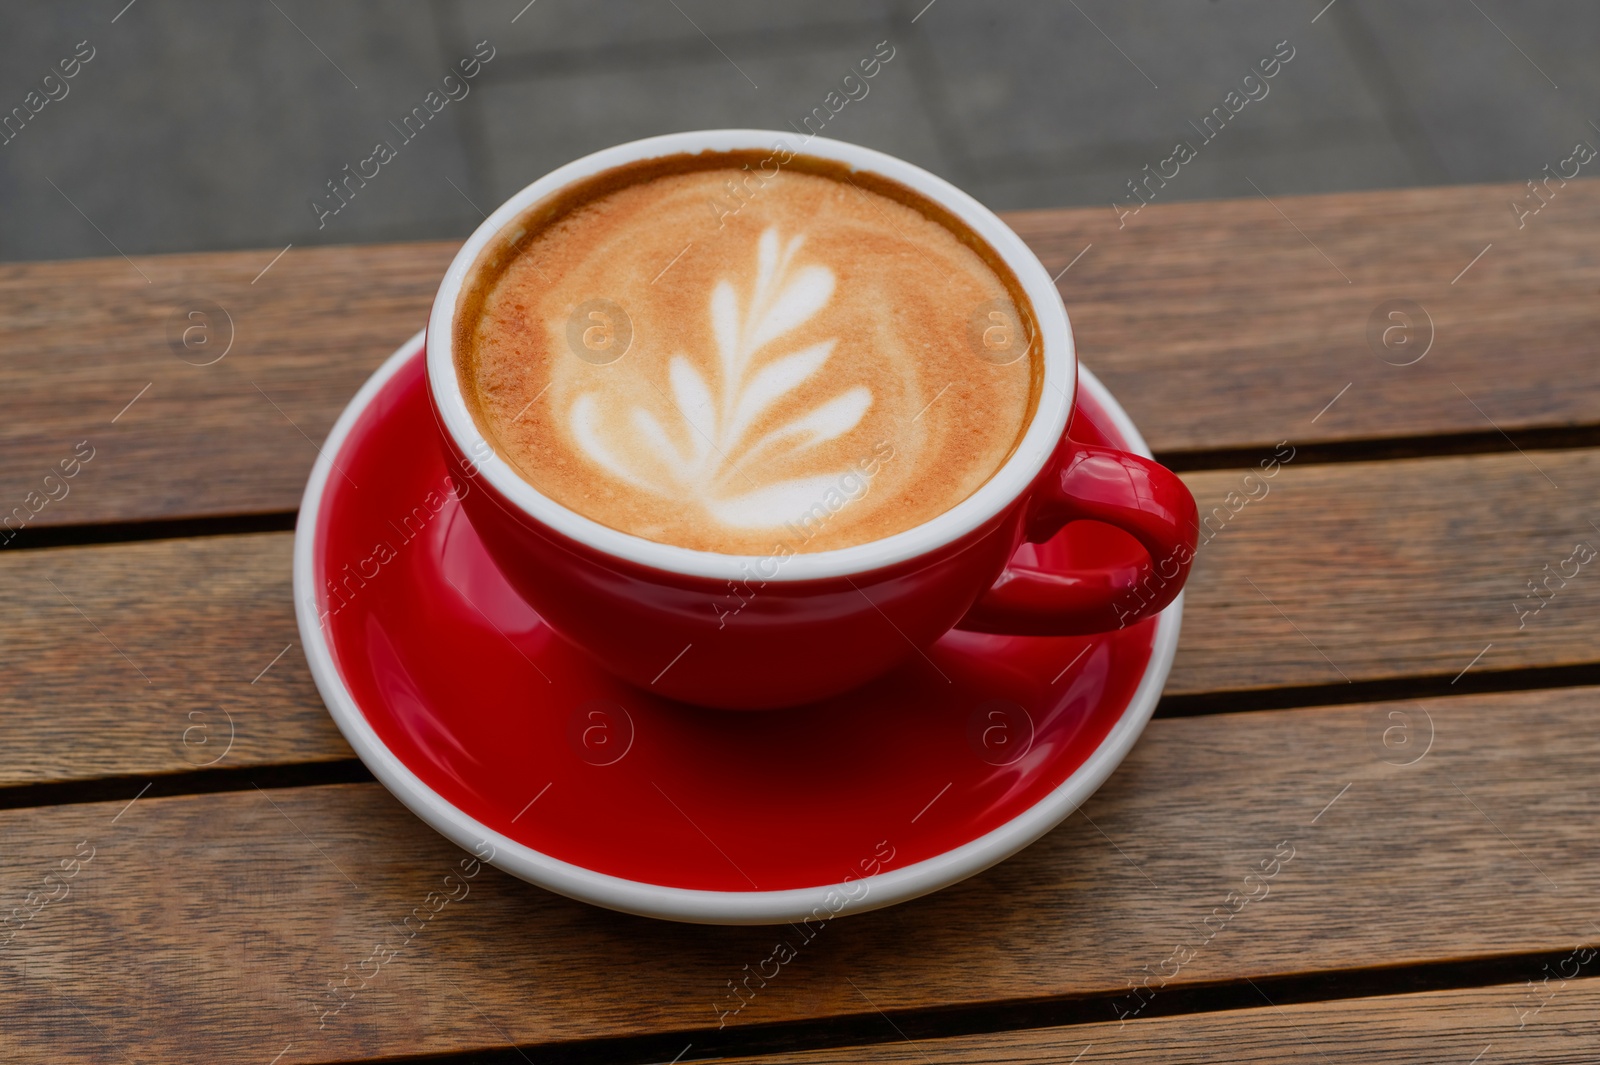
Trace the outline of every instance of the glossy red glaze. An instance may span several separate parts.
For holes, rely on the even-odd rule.
[[[1124,712],[1151,658],[1153,622],[1094,637],[1029,638],[952,631],[881,679],[835,699],[792,710],[734,714],[676,703],[621,682],[555,635],[500,571],[470,518],[481,484],[466,482],[463,508],[432,425],[419,350],[364,410],[336,456],[313,537],[318,604],[337,668],[365,718],[391,752],[446,801],[487,826],[550,856],[602,873],[650,884],[727,891],[805,887],[930,859],[997,829],[1040,802],[1078,768]],[[1123,532],[1085,521],[1045,544],[1020,547],[1015,562],[1044,572],[1132,567],[1144,551]],[[1109,447],[1124,443],[1107,436],[1086,392],[1072,428],[1073,439]],[[897,623],[910,624],[917,600],[889,578],[886,587]]]
[[[755,561],[742,581],[711,580],[637,565],[563,535],[528,514],[473,471],[462,450],[439,423],[439,444],[451,457],[467,515],[506,578],[550,626],[617,676],[667,698],[729,709],[766,709],[801,705],[852,690],[910,660],[955,626],[991,633],[1070,635],[1109,631],[1158,613],[1181,589],[1196,540],[1196,507],[1187,489],[1175,475],[1146,458],[1066,437],[1029,489],[976,531],[903,563],[835,579],[775,581],[784,560],[773,556]],[[1046,542],[1069,523],[1087,518],[1126,529],[1145,546],[1149,557],[1085,574],[1044,573],[1014,559],[1023,539]],[[1182,570],[1154,585],[1152,560],[1180,557]]]
[[[1118,449],[1079,443],[1069,435],[1052,461],[1050,477],[1035,490],[1026,532],[1032,542],[1048,541],[1072,522],[1090,520],[1113,525],[1133,535],[1146,550],[1133,564],[1050,572],[1014,560],[960,622],[962,628],[976,631],[1032,635],[1070,635],[1109,631],[1155,615],[1176,597],[1186,581],[1198,542],[1198,514],[1192,495],[1177,475],[1147,458]]]
[[[570,539],[524,515],[485,480],[456,479],[471,488],[462,498],[467,514],[509,582],[562,635],[626,681],[671,698],[732,709],[761,709],[804,704],[854,688],[914,656],[952,627],[1013,554],[1020,537],[1021,510],[1015,506],[963,541],[911,562],[842,579],[784,582],[760,580],[782,566],[778,558],[761,559],[745,582],[720,581],[681,575],[629,563]],[[456,451],[458,470],[469,470]]]

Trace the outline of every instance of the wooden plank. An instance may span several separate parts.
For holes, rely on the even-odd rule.
[[[1273,477],[1228,470],[1185,475],[1210,520],[1193,575],[1180,646],[1167,691],[1177,695],[1396,678],[1595,662],[1600,639],[1600,561],[1567,563],[1579,541],[1600,550],[1600,531],[1589,524],[1587,503],[1600,495],[1600,451],[1540,452],[1536,460],[1558,489],[1518,454],[1391,462],[1279,467]],[[11,681],[0,692],[9,740],[0,758],[0,785],[187,770],[206,763],[227,767],[352,757],[323,710],[299,649],[290,596],[290,533],[272,533],[0,553],[0,581],[13,590],[13,609],[0,616],[0,668]],[[1557,573],[1540,600],[1525,586]],[[231,722],[234,744],[224,760],[220,756]],[[1578,571],[1563,587],[1559,573]]]
[[[1120,229],[1113,209],[1031,212],[1007,218],[1054,271],[1093,245],[1059,282],[1082,357],[1120,398],[1157,452],[1403,437],[1600,423],[1600,361],[1595,358],[1600,284],[1600,179],[1569,182],[1547,208],[1519,225],[1509,202],[1529,199],[1526,186],[1488,185],[1148,206]],[[1394,299],[1421,305],[1415,334],[1399,328],[1382,341]],[[1369,339],[1369,322],[1382,306],[1381,325]],[[1423,355],[1430,320],[1434,341]]]
[[[1600,656],[1600,533],[1592,501],[1600,495],[1600,451],[1580,450],[1280,468],[1272,479],[1229,471],[1188,476],[1205,525],[1169,694],[1433,675],[1452,679],[1464,672],[1595,662]]]
[[[1592,338],[1600,313],[1592,294],[1600,284],[1600,182],[1575,181],[1520,231],[1508,206],[1512,185],[1445,188],[1150,206],[1119,229],[1111,208],[1023,213],[1008,217],[1054,272],[1093,245],[1060,280],[1085,361],[1107,380],[1160,452],[1458,433],[1595,424],[1600,375]],[[123,259],[0,265],[0,511],[23,505],[82,440],[96,456],[68,485],[70,495],[37,507],[32,526],[293,510],[319,442],[348,398],[383,357],[420,326],[454,244],[291,249],[274,264],[276,250],[139,258],[137,270]],[[1401,368],[1380,362],[1366,340],[1367,321],[1377,306],[1397,297],[1415,300],[1430,314],[1438,339],[1422,362]],[[209,323],[209,346],[172,347],[187,327],[196,342]],[[234,338],[225,359],[202,367],[229,334]],[[1453,278],[1489,243],[1495,245],[1455,284]]]
[[[559,898],[485,868],[410,939],[400,925],[465,857],[372,783],[158,798],[0,812],[0,898],[36,914],[0,952],[15,978],[0,999],[0,1036],[8,1060],[138,1060],[295,1062],[467,1050],[652,1033],[703,1033],[716,1027],[871,1014],[908,1008],[1118,993],[1188,947],[1172,986],[1468,957],[1562,952],[1595,936],[1591,915],[1600,901],[1600,854],[1591,784],[1600,738],[1592,723],[1600,688],[1160,720],[1083,812],[1008,863],[927,899],[825,925],[733,1014],[730,987],[800,933],[782,928],[705,928],[623,917]],[[57,902],[27,901],[47,873],[94,849]],[[376,970],[335,1016],[326,984],[359,972],[378,947]],[[1392,710],[1406,714],[1414,746],[1383,742]],[[1275,854],[1285,859],[1261,881],[1247,882]],[[718,841],[737,859],[739,842]]]
[[[1600,979],[1551,980],[1547,989],[1510,985],[1311,1003],[1135,1021],[1126,1025],[1104,1023],[880,1045],[719,1061],[771,1065],[926,1065],[928,1061],[1066,1065],[1100,1065],[1111,1062],[1181,1061],[1186,1065],[1275,1065],[1282,1062],[1367,1063],[1377,1060],[1423,1065],[1492,1065],[1509,1061],[1532,1065],[1563,1065],[1593,1061],[1600,1034]]]
[[[0,266],[0,470],[0,515],[21,504],[33,509],[32,527],[295,509],[319,447],[340,410],[381,360],[421,326],[455,244],[428,244],[292,249],[258,278],[278,250],[139,258],[137,271],[123,258]],[[83,440],[93,449],[93,458],[44,505],[27,500]]]
[[[0,705],[8,729],[0,762],[0,782],[14,785],[137,773],[154,773],[354,757],[325,711],[300,651],[290,592],[292,534],[279,533],[0,553],[0,583],[11,591],[12,605],[0,627],[0,670],[5,676]]]

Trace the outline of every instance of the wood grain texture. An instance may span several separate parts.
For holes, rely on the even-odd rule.
[[[0,630],[0,711],[6,722],[6,743],[0,754],[0,782],[10,784],[352,757],[320,701],[299,646],[290,593],[290,533],[179,539],[110,546],[0,553],[0,581],[12,598]]]
[[[1181,1062],[1185,1065],[1274,1065],[1285,1062],[1338,1064],[1383,1061],[1422,1065],[1494,1065],[1510,1061],[1530,1065],[1576,1065],[1593,1061],[1600,1034],[1600,979],[1578,979],[1557,988],[1545,1006],[1519,1024],[1539,1000],[1520,984],[1274,1007],[1135,1021],[1126,1025],[1096,1024],[759,1057],[719,1059],[727,1065],[737,1062],[765,1065],[925,1065],[928,1061],[1001,1065],[1099,1065],[1110,1062]]]
[[[1117,993],[1188,947],[1173,985],[1468,957],[1565,951],[1596,938],[1592,915],[1600,901],[1600,839],[1592,832],[1593,780],[1600,736],[1592,726],[1600,688],[1160,720],[1089,805],[1020,856],[925,900],[828,923],[738,1013],[725,1017],[731,981],[756,968],[793,929],[692,927],[619,916],[556,897],[486,868],[407,943],[400,924],[464,857],[373,783],[35,808],[0,813],[0,896],[9,910],[83,841],[96,850],[60,900],[46,905],[0,953],[14,977],[0,1001],[0,1040],[10,1061],[134,1060],[294,1062],[474,1050],[642,1033],[692,1033],[729,1025],[847,1016],[927,1006]],[[374,947],[394,952],[336,1017],[325,987],[373,956]],[[1383,742],[1390,710],[1405,713],[1415,747]],[[1243,879],[1288,847],[1294,854],[1256,886]],[[737,860],[741,840],[717,841]]]
[[[90,441],[96,455],[68,484],[68,494],[41,507],[30,524],[41,526],[295,509],[319,447],[340,410],[381,360],[420,328],[455,244],[429,244],[291,249],[256,281],[278,250],[138,258],[138,271],[122,258],[0,266],[0,469],[0,515],[25,501],[80,441]],[[179,341],[190,328],[188,348]]]
[[[1561,570],[1579,541],[1600,550],[1600,531],[1590,525],[1591,501],[1600,495],[1600,451],[1540,452],[1535,459],[1557,489],[1518,454],[1279,468],[1273,477],[1227,470],[1185,475],[1210,522],[1194,568],[1179,651],[1166,691],[1186,694],[1422,676],[1454,677],[1470,664],[1475,671],[1595,662],[1600,653],[1600,557],[1535,600],[1525,584]],[[298,644],[290,595],[290,533],[271,533],[0,553],[0,580],[12,593],[12,609],[0,616],[0,705],[9,726],[0,759],[0,785],[187,770],[216,759],[232,725],[233,747],[216,766],[235,767],[352,757],[321,707]]]
[[[1526,186],[1484,185],[1277,198],[1270,187],[1255,199],[1148,206],[1120,229],[1114,210],[1043,211],[1007,216],[1054,274],[1092,242],[1093,246],[1058,282],[1074,325],[1079,354],[1111,387],[1158,451],[1416,436],[1600,423],[1600,368],[1594,333],[1600,322],[1600,180],[1570,181],[1549,205],[1519,228],[1510,203]],[[1375,309],[1397,298],[1419,303],[1433,327],[1433,346],[1414,365],[1428,336],[1391,333],[1389,347],[1373,347],[1367,327]],[[1319,414],[1348,384],[1349,390],[1325,413]]]
[[[1158,451],[1267,446],[1284,439],[1298,443],[1600,424],[1600,370],[1592,339],[1600,317],[1600,182],[1573,181],[1520,231],[1509,207],[1513,186],[1473,186],[1290,198],[1151,205],[1121,228],[1111,207],[1008,215],[1054,274],[1094,244],[1059,280],[1085,362],[1106,379]],[[69,485],[70,494],[35,509],[34,526],[293,510],[319,445],[337,414],[372,368],[421,325],[454,245],[430,244],[292,249],[258,278],[278,249],[197,255],[100,260],[0,265],[0,511],[22,506],[79,441],[91,441],[97,456]],[[1396,297],[1417,301],[1432,319],[1437,338],[1422,362],[1401,368],[1380,362],[1367,342],[1368,319],[1378,305]],[[234,342],[226,357],[210,366],[188,365],[171,346],[207,302],[225,310]],[[212,358],[230,328],[213,312],[208,345],[187,350],[191,363]],[[1454,285],[1450,281],[1489,243],[1495,245]]]
[[[1476,671],[1595,662],[1600,656],[1600,521],[1600,451],[1579,450],[1280,468],[1274,477],[1211,471],[1186,477],[1199,504],[1205,531],[1186,600],[1183,633],[1168,692],[1183,693],[1392,678],[1420,674],[1454,678],[1469,666]]]

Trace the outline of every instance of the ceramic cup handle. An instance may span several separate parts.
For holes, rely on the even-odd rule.
[[[1195,500],[1178,476],[1144,457],[1108,448],[1070,443],[1029,505],[1025,536],[1030,542],[1043,543],[1073,521],[1089,519],[1116,526],[1136,538],[1149,556],[1138,563],[1065,573],[1044,571],[1012,563],[958,624],[957,628],[990,633],[1045,636],[1091,634],[1122,628],[1159,612],[1177,596],[1187,577],[1197,544],[1198,518]]]

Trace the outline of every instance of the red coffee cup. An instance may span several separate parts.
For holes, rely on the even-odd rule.
[[[952,627],[1022,635],[1064,635],[1106,631],[1142,621],[1163,609],[1181,591],[1195,550],[1198,524],[1195,504],[1185,485],[1170,471],[1140,456],[1067,439],[1077,390],[1076,356],[1068,317],[1048,273],[1027,246],[993,213],[949,183],[900,159],[843,142],[768,131],[721,130],[673,134],[624,144],[577,160],[536,181],[507,201],[468,239],[449,266],[433,305],[427,329],[427,382],[445,450],[474,488],[461,498],[466,514],[510,584],[559,633],[620,677],[663,696],[719,708],[754,709],[804,704],[855,687],[920,654]],[[991,246],[1016,274],[1032,306],[1043,353],[1044,387],[1020,443],[999,470],[972,495],[930,521],[882,539],[834,550],[761,556],[721,554],[657,543],[599,524],[541,494],[494,451],[473,420],[459,382],[452,345],[460,292],[485,245],[530,207],[589,175],[643,159],[707,151],[759,150],[829,159],[900,182],[952,212]],[[1007,565],[1021,543],[1044,541],[1079,519],[1104,522],[1132,534],[1149,556],[1134,566],[1060,573]]]

